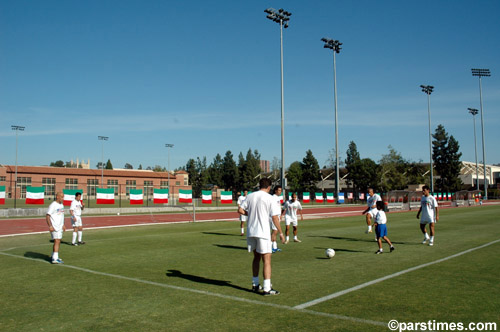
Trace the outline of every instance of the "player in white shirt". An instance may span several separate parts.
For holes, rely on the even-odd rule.
[[[82,193],[78,192],[75,194],[75,198],[72,202],[70,207],[71,221],[73,229],[72,241],[72,245],[75,246],[86,244],[82,240],[83,227],[81,218],[81,214],[84,207],[83,201],[81,199],[81,194]],[[77,241],[78,236],[78,243]]]
[[[268,217],[272,217],[273,223],[279,232],[281,241],[284,242],[284,237],[280,226],[279,219],[281,212],[279,206],[277,206],[273,197],[269,194],[271,187],[271,180],[263,177],[259,182],[260,190],[249,195],[238,210],[239,213],[248,216],[247,227],[247,243],[249,252],[253,251],[254,255],[252,266],[252,291],[256,292],[260,292],[259,274],[261,259],[263,263],[263,295],[276,295],[280,293],[271,287],[271,260],[272,250],[270,236],[271,229]]]
[[[366,214],[366,221],[368,228],[366,232],[367,233],[372,233],[372,227],[371,222],[374,218],[377,212],[376,203],[378,201],[382,201],[381,197],[377,194],[375,194],[373,188],[368,188],[368,190],[367,205],[368,205],[366,210],[364,210],[362,214]]]
[[[289,232],[290,224],[293,226],[294,242],[301,242],[297,237],[297,227],[298,223],[297,212],[298,211],[301,217],[301,221],[303,221],[302,207],[300,203],[297,199],[296,193],[292,193],[292,198],[285,203],[283,212],[281,213],[285,215],[285,226],[286,224],[285,237],[286,239],[285,244],[289,243]]]
[[[439,219],[439,214],[438,203],[436,199],[430,194],[430,188],[427,186],[423,186],[423,195],[421,201],[421,206],[417,214],[417,218],[418,220],[421,214],[420,223],[420,229],[424,235],[424,239],[421,244],[425,244],[429,240],[429,246],[433,246],[434,242],[435,228],[435,224]],[[429,224],[430,238],[426,230],[426,225]]]
[[[382,241],[382,237],[390,247],[390,253],[395,249],[391,242],[387,236],[387,226],[386,228],[387,219],[386,215],[384,211],[384,201],[377,201],[376,204],[377,212],[374,218],[374,222],[376,226],[375,230],[376,232],[377,240],[379,248],[374,254],[383,254]]]
[[[278,230],[273,223],[272,218],[270,218],[270,223],[272,230],[271,236],[272,248],[272,253],[279,252],[282,250],[277,247],[277,238]],[[273,199],[274,199],[277,205],[281,212],[281,198],[282,188],[280,185],[276,185],[274,189]],[[281,213],[280,215],[280,223],[281,221]]]
[[[54,241],[53,248],[53,252],[51,258],[53,264],[61,264],[65,263],[59,258],[59,252],[60,244],[63,234],[65,230],[64,219],[64,207],[62,203],[64,198],[63,193],[59,192],[56,196],[56,200],[50,204],[46,214],[46,221]]]
[[[238,198],[237,204],[238,206],[238,210],[242,205],[245,200],[246,200],[248,192],[248,190],[244,190],[242,195]],[[240,214],[240,222],[241,232],[241,236],[244,236],[244,224],[247,220],[247,216],[243,215]]]

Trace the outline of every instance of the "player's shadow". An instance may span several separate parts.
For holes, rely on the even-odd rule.
[[[375,239],[371,237],[369,239],[353,238],[346,237],[328,236],[320,235],[322,236],[310,235],[308,236],[311,237],[318,237],[331,239],[336,240],[340,240],[351,241],[362,242],[377,243],[373,240]],[[409,243],[396,241],[391,241],[392,243],[397,244],[407,244]]]
[[[202,232],[203,234],[212,235],[230,236],[242,236],[239,234],[232,234],[228,233],[212,232]]]
[[[51,256],[48,256],[48,255],[36,252],[26,252],[24,255],[24,257],[40,260],[51,262],[52,260]]]
[[[229,281],[213,279],[203,277],[189,274],[185,274],[178,270],[169,270],[166,274],[167,277],[175,277],[185,279],[194,282],[212,285],[225,287],[229,287],[234,288],[241,291],[252,292],[252,290],[247,288],[239,287],[241,286],[234,285]]]
[[[213,244],[215,246],[222,248],[233,249],[246,250],[249,248],[245,247],[229,245]]]

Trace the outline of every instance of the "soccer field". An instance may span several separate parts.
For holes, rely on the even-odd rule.
[[[388,214],[388,235],[397,249],[382,255],[373,255],[377,248],[372,234],[365,234],[364,216],[311,220],[299,223],[299,237],[303,242],[280,245],[283,251],[272,255],[273,287],[282,293],[277,296],[264,297],[250,292],[252,255],[246,251],[246,239],[239,235],[239,222],[213,222],[117,228],[84,231],[84,240],[88,244],[78,247],[69,246],[71,232],[66,232],[60,250],[64,265],[50,265],[51,245],[48,234],[0,238],[0,331],[389,331],[387,324],[391,319],[401,322],[499,322],[500,302],[500,234],[498,224],[500,205],[466,208],[441,209],[434,247],[420,244],[422,237],[415,212]],[[337,254],[332,260],[324,256],[325,248],[334,248]]]

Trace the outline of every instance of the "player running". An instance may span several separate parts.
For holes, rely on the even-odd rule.
[[[387,219],[386,215],[384,211],[384,201],[377,201],[376,204],[377,212],[374,219],[374,222],[376,226],[375,229],[379,249],[374,254],[383,254],[382,241],[382,237],[390,247],[390,252],[394,251],[394,247],[391,242],[387,236],[387,226],[386,228]]]
[[[423,186],[423,195],[421,201],[421,206],[417,214],[416,218],[418,219],[421,214],[420,225],[420,229],[424,235],[424,239],[421,244],[426,244],[427,241],[429,241],[429,246],[433,246],[434,242],[435,228],[435,224],[439,220],[439,216],[438,203],[434,197],[430,194],[430,190],[429,186]],[[426,230],[426,225],[429,224],[430,238]]]
[[[369,196],[367,198],[367,204],[368,206],[366,210],[364,210],[362,214],[366,214],[366,221],[368,228],[366,232],[367,233],[372,233],[372,219],[374,219],[377,212],[376,204],[378,201],[382,201],[381,197],[377,194],[375,194],[373,188],[369,187],[371,188],[368,188],[368,192]]]
[[[81,194],[82,193],[78,192],[75,194],[75,198],[72,202],[70,208],[71,217],[71,221],[73,229],[72,240],[72,245],[75,246],[86,244],[82,240],[83,227],[82,224],[81,214],[84,207],[83,201],[81,199]],[[78,236],[78,243],[77,241]]]
[[[293,192],[291,199],[286,202],[284,206],[284,209],[281,215],[285,214],[285,223],[286,227],[285,234],[285,240],[286,238],[285,244],[289,244],[289,232],[290,224],[293,226],[294,242],[301,242],[297,237],[297,227],[298,223],[297,212],[298,211],[301,217],[301,221],[303,221],[302,207],[300,203],[297,199],[297,194]]]
[[[242,205],[245,200],[246,200],[248,192],[248,190],[244,190],[242,195],[238,198],[237,204],[238,206],[238,210]],[[241,232],[241,236],[244,236],[244,224],[247,220],[248,219],[246,215],[244,215],[240,214],[240,222]]]

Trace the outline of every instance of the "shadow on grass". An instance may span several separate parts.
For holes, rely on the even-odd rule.
[[[355,241],[359,242],[363,242],[376,243],[375,239],[371,237],[368,239],[354,238],[344,237],[328,236],[320,235],[322,236],[309,235],[309,237],[318,237],[331,239],[336,240]],[[390,241],[395,244],[415,245],[420,244],[416,242],[406,243],[408,242]],[[385,243],[384,239],[383,242]]]
[[[231,234],[227,233],[213,232],[202,232],[203,234],[212,235],[230,236],[242,236],[239,234]]]
[[[49,262],[53,261],[52,260],[51,256],[48,256],[48,255],[36,252],[26,252],[24,255],[24,257],[41,260]]]
[[[221,248],[233,249],[248,250],[248,249],[249,248],[245,247],[238,246],[228,245],[215,244],[213,245]]]
[[[230,281],[211,279],[199,276],[189,274],[185,274],[178,270],[169,270],[166,274],[167,277],[175,277],[185,279],[194,282],[212,285],[234,288],[238,290],[252,293],[252,290],[248,288],[244,288],[236,285],[232,285]]]

